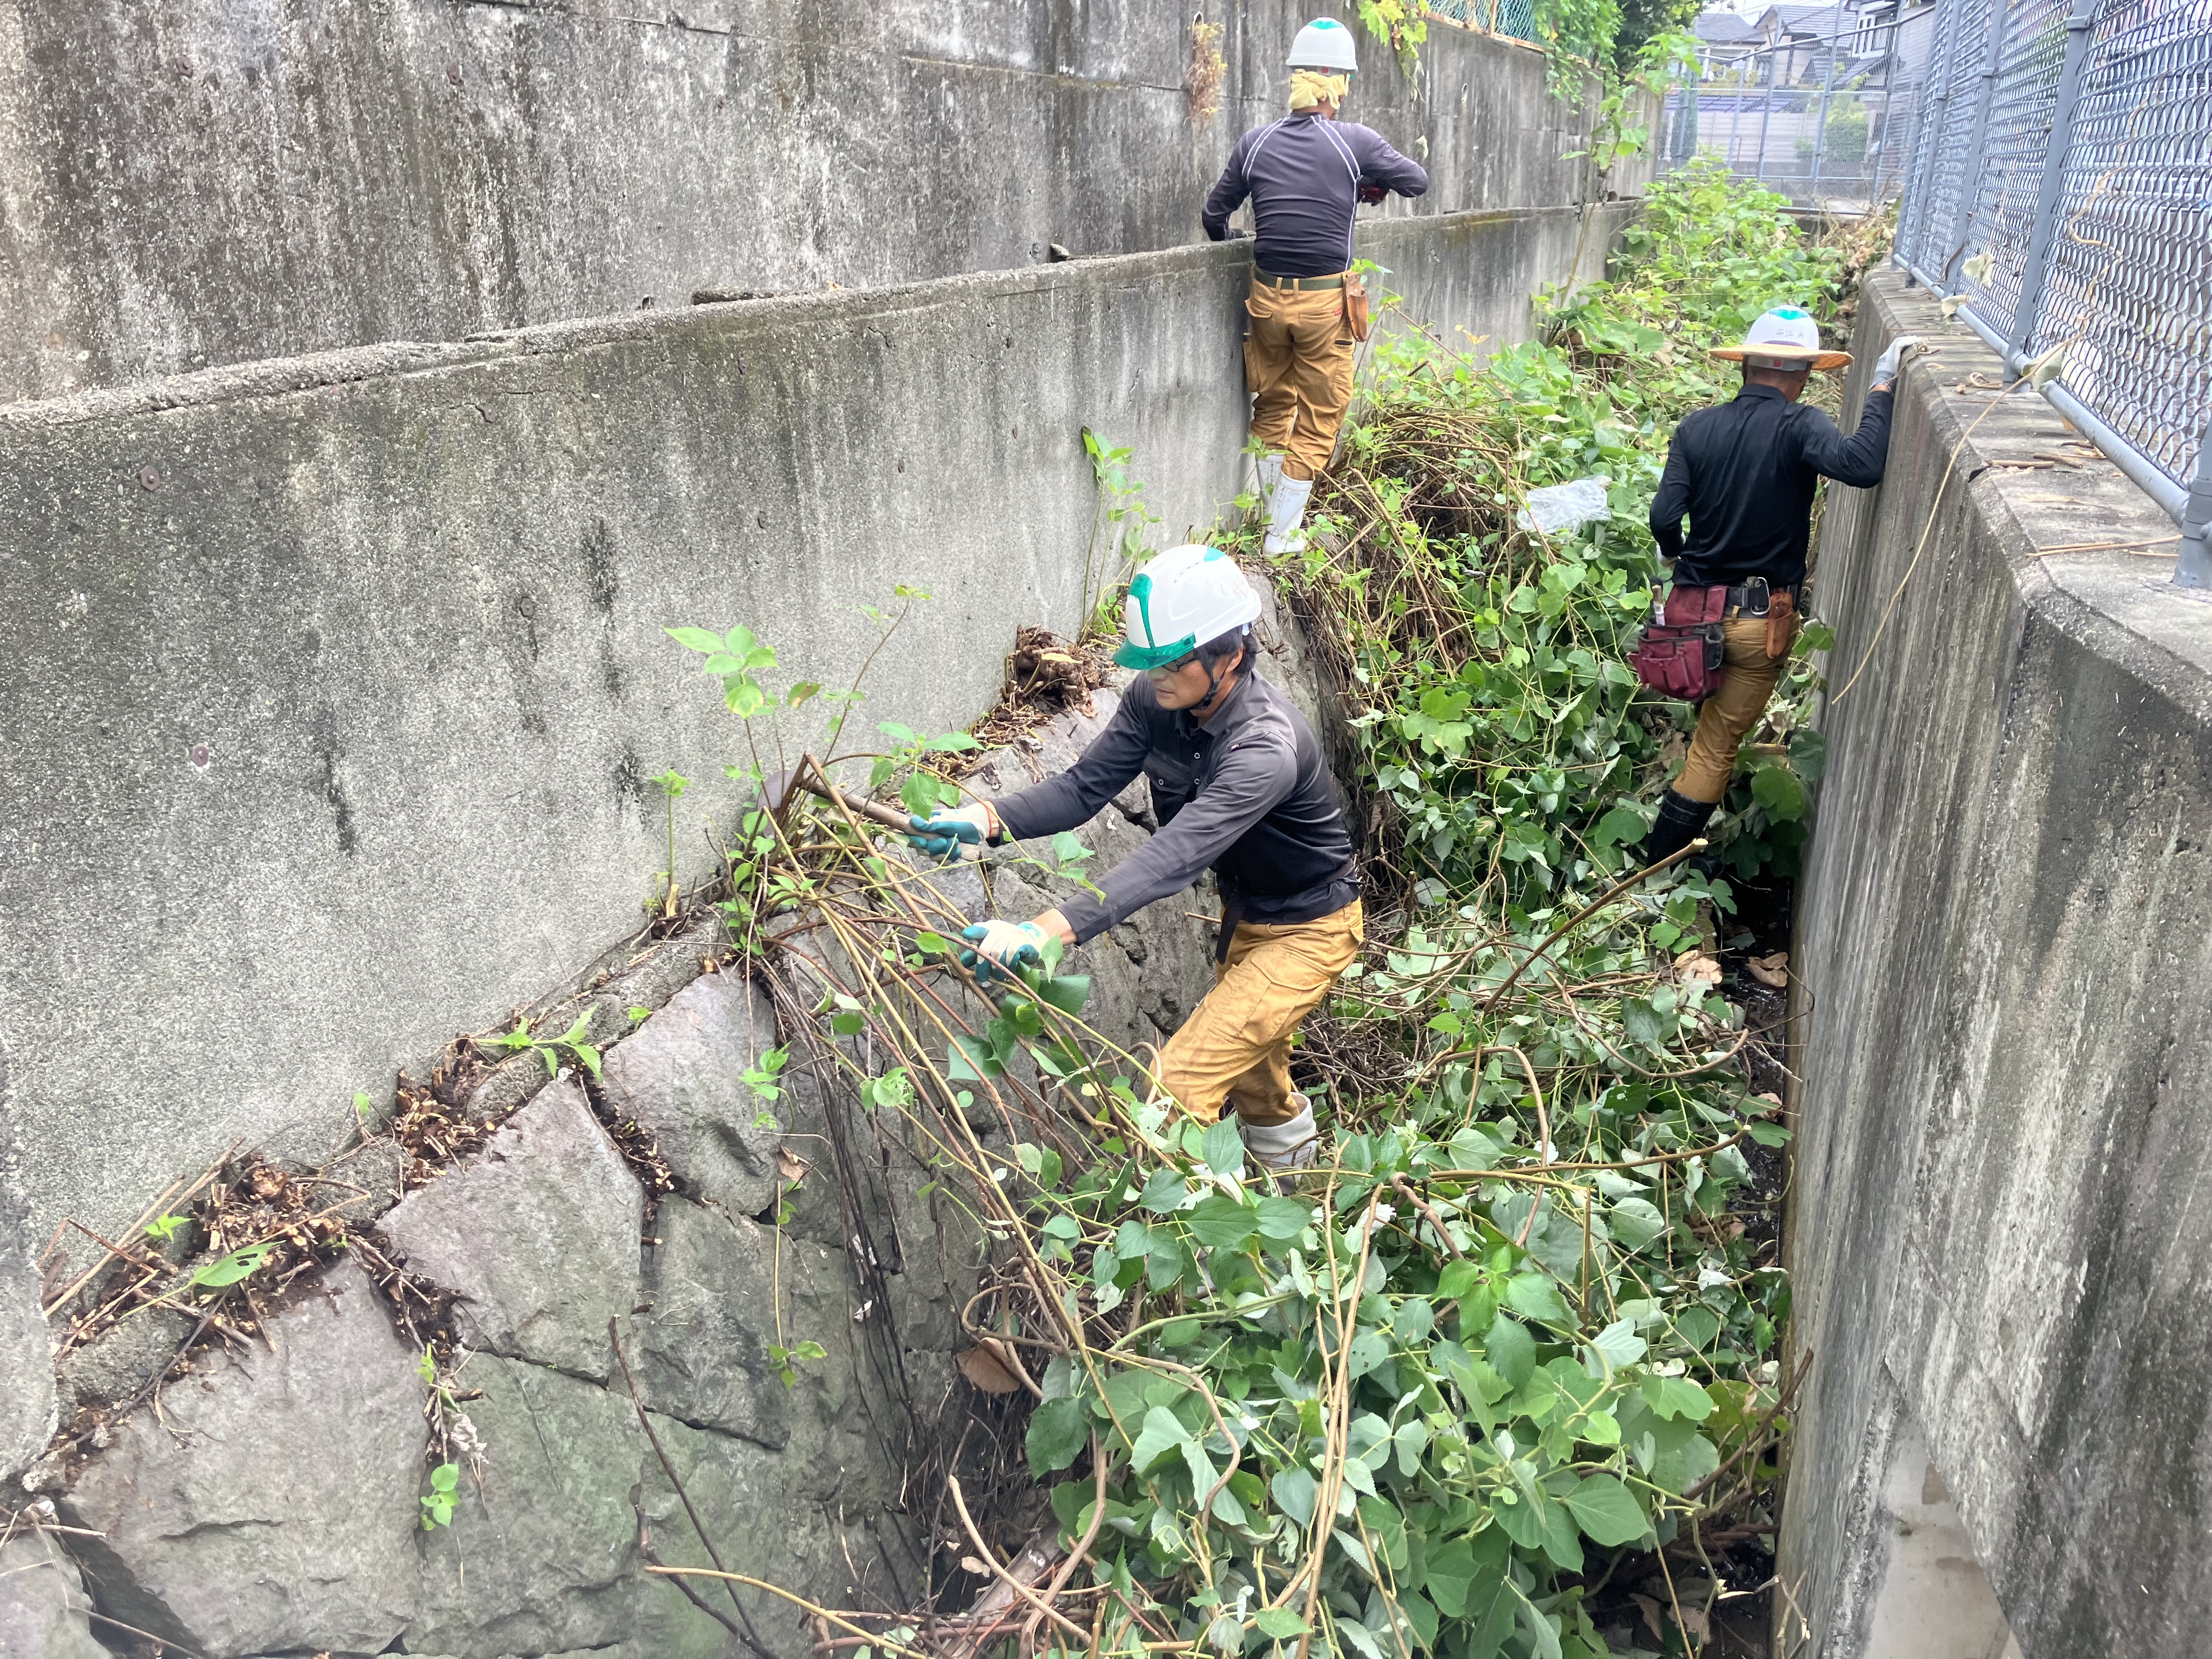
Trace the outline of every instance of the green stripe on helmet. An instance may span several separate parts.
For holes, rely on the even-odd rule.
[[[1141,646],[1132,641],[1126,641],[1114,652],[1114,659],[1118,665],[1133,670],[1146,670],[1168,665],[1195,653],[1197,644],[1194,635],[1186,635],[1177,641],[1158,646]]]

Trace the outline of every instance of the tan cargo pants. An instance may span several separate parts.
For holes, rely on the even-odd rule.
[[[1725,794],[1742,740],[1759,721],[1789,659],[1789,642],[1796,638],[1798,619],[1791,618],[1780,656],[1768,655],[1769,622],[1765,617],[1736,617],[1723,620],[1724,659],[1728,672],[1718,691],[1703,702],[1683,770],[1672,787],[1681,796],[1703,803],[1718,802]]]
[[[1254,282],[1246,301],[1250,324],[1243,345],[1248,390],[1255,398],[1249,432],[1269,451],[1285,454],[1285,475],[1293,478],[1312,478],[1326,467],[1334,448],[1352,391],[1355,346],[1345,318],[1343,289],[1281,289]]]
[[[1343,909],[1310,922],[1288,924],[1238,924],[1224,961],[1216,965],[1216,985],[1161,1051],[1158,1081],[1191,1119],[1213,1123],[1229,1102],[1244,1122],[1259,1127],[1288,1122],[1308,1105],[1294,1087],[1289,1066],[1292,1036],[1358,955],[1364,927],[1362,906],[1357,900]]]

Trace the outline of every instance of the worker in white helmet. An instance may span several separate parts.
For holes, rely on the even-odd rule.
[[[1260,599],[1234,563],[1218,550],[1188,544],[1165,551],[1139,571],[1130,586],[1117,663],[1137,671],[1105,728],[1069,770],[1013,795],[913,821],[912,844],[942,857],[979,857],[983,843],[1046,837],[1088,822],[1142,772],[1161,827],[1143,848],[1103,877],[1098,887],[1023,923],[994,920],[968,929],[963,959],[987,981],[993,971],[1036,961],[1048,938],[1079,945],[1154,902],[1182,893],[1209,866],[1216,873],[1223,905],[1213,988],[1161,1051],[1156,1081],[1190,1118],[1210,1124],[1233,1105],[1249,1152],[1272,1170],[1310,1164],[1316,1131],[1311,1105],[1295,1088],[1288,1066],[1293,1032],[1357,956],[1364,930],[1356,863],[1325,758],[1310,724],[1287,698],[1255,672],[1251,629]]]
[[[1425,168],[1397,152],[1372,129],[1336,119],[1358,69],[1352,31],[1333,19],[1321,18],[1301,28],[1290,51],[1289,116],[1243,135],[1203,207],[1202,223],[1210,240],[1225,240],[1230,216],[1249,196],[1255,227],[1245,354],[1248,388],[1255,398],[1250,432],[1266,451],[1261,465],[1261,496],[1268,520],[1265,550],[1272,554],[1295,549],[1314,479],[1330,459],[1350,399],[1355,344],[1346,306],[1345,278],[1352,264],[1353,221],[1359,201],[1379,202],[1387,191],[1418,198],[1429,185]]]
[[[1799,402],[1812,373],[1848,367],[1850,355],[1823,347],[1817,322],[1802,308],[1780,306],[1755,319],[1741,344],[1711,348],[1713,356],[1742,363],[1742,386],[1733,401],[1687,414],[1674,430],[1649,523],[1662,556],[1673,561],[1673,586],[1660,618],[1646,629],[1636,654],[1638,675],[1656,690],[1698,703],[1699,716],[1681,772],[1664,793],[1643,853],[1648,865],[1678,853],[1700,834],[1726,792],[1742,740],[1757,723],[1784,668],[1798,628],[1815,489],[1823,477],[1857,488],[1874,488],[1884,477],[1894,380],[1904,356],[1921,343],[1917,337],[1899,337],[1878,360],[1856,430],[1847,437],[1824,412]]]

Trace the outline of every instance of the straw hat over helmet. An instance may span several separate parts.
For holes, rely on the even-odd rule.
[[[1752,367],[1785,370],[1836,370],[1847,367],[1853,360],[1849,353],[1822,349],[1818,325],[1809,313],[1795,307],[1778,307],[1768,310],[1753,322],[1742,344],[1710,348],[1711,356],[1721,359],[1741,362]]]

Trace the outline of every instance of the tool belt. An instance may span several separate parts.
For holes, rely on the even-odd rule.
[[[1797,609],[1795,588],[1771,589],[1764,577],[1754,577],[1740,585],[1703,586],[1676,585],[1654,617],[1639,632],[1632,647],[1631,664],[1644,684],[1663,696],[1698,702],[1717,693],[1726,678],[1724,621],[1731,617],[1764,617],[1767,620],[1766,655],[1778,658],[1788,651]]]
[[[1342,314],[1347,332],[1355,342],[1364,342],[1372,331],[1371,301],[1359,275],[1351,271],[1323,276],[1287,278],[1273,275],[1255,267],[1251,270],[1254,283],[1282,290],[1317,291],[1340,289],[1343,296]]]

